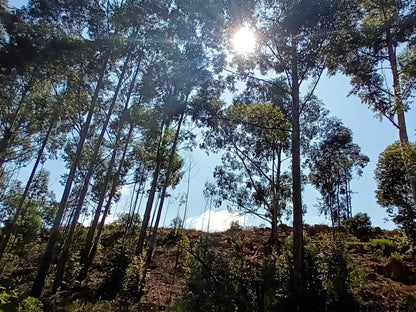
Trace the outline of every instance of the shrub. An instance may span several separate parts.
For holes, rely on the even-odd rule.
[[[390,257],[396,260],[401,261],[404,259],[404,255],[403,255],[396,251],[395,251],[391,253]]]
[[[338,242],[334,242],[330,248],[328,256],[328,269],[326,277],[327,305],[327,311],[352,311],[356,310],[356,305],[353,291],[352,291],[351,287],[355,278],[352,272],[353,272],[346,248],[343,242],[339,241]]]
[[[365,250],[366,249],[371,251],[378,250],[385,256],[390,256],[391,252],[397,251],[397,247],[394,241],[388,239],[382,238],[380,239],[371,239],[368,245],[365,246]]]
[[[2,286],[0,286],[0,305],[9,303],[11,301],[9,300],[17,297],[17,294],[15,290],[9,291],[11,292],[6,291],[6,288]]]
[[[145,264],[143,257],[135,256],[130,263],[127,268],[123,283],[123,286],[120,293],[120,297],[124,300],[134,301],[135,299],[139,298],[139,284],[143,277],[143,269]]]
[[[305,225],[305,229],[309,237],[311,237],[317,234],[324,233],[331,233],[331,229],[328,225],[322,224],[316,224],[312,226],[309,226]]]
[[[126,270],[130,262],[129,256],[123,247],[120,245],[115,247],[115,249],[109,259],[107,266],[107,272],[105,280],[102,286],[100,287],[99,292],[103,299],[107,299],[110,300],[115,299],[117,295],[122,288],[124,279],[126,274]]]
[[[43,306],[42,302],[39,301],[39,299],[32,297],[28,297],[19,303],[17,311],[20,312],[42,312],[43,310]]]
[[[372,234],[372,230],[370,218],[366,213],[357,213],[354,217],[350,218],[344,220],[343,224],[347,231],[351,234],[356,236],[360,238],[367,237]]]

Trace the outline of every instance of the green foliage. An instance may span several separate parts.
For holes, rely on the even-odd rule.
[[[191,272],[188,282],[188,295],[185,301],[186,307],[182,311],[235,311],[256,311],[261,308],[265,311],[288,311],[301,304],[302,311],[322,311],[334,309],[345,311],[355,307],[352,292],[353,287],[357,294],[358,276],[351,267],[345,251],[334,248],[324,249],[329,254],[324,258],[320,255],[321,249],[311,241],[307,241],[304,248],[305,280],[305,290],[302,299],[296,297],[293,290],[292,282],[293,266],[292,253],[293,239],[289,236],[279,252],[275,250],[259,259],[251,260],[249,246],[243,232],[239,235],[234,230],[227,241],[230,250],[225,254],[221,246],[216,246],[209,242],[205,248],[203,262],[194,260],[191,267]],[[219,251],[221,256],[215,256]]]
[[[362,154],[358,145],[353,143],[352,134],[351,130],[347,128],[337,119],[328,119],[324,128],[322,141],[310,148],[308,164],[310,171],[309,178],[312,184],[318,189],[321,194],[322,198],[319,209],[322,214],[330,215],[333,226],[340,226],[343,220],[349,216],[352,210],[351,205],[351,195],[350,182],[352,181],[354,172],[361,177],[362,170],[367,164],[369,159],[366,155]]]
[[[125,213],[126,214],[119,215],[116,221],[117,224],[121,225],[121,227],[128,227],[126,226],[135,227],[140,226],[142,221],[141,218],[140,214],[136,213],[132,215]]]
[[[122,288],[120,292],[120,298],[127,301],[135,301],[139,296],[139,284],[142,279],[143,275],[144,264],[144,257],[135,256],[129,264],[126,270],[125,276],[123,279],[123,284]]]
[[[5,287],[1,286],[0,287],[0,303],[1,305],[9,303],[11,299],[17,298],[17,294],[16,290],[14,290],[8,291]]]
[[[63,285],[67,289],[73,289],[74,286],[79,285],[79,283],[78,279],[80,271],[81,271],[80,258],[79,252],[75,251],[76,252],[72,251],[69,256],[65,270]]]
[[[399,142],[396,142],[386,148],[384,152],[380,154],[375,172],[375,176],[378,186],[376,192],[377,202],[381,205],[387,208],[389,215],[393,217],[393,221],[402,227],[409,238],[416,242],[416,208],[413,201],[412,192],[409,174],[415,172],[416,156],[416,144],[409,144],[405,145]],[[412,164],[410,168],[408,164]]]
[[[386,61],[390,68],[398,70],[400,76],[396,82],[404,80],[400,71],[399,64],[395,64],[397,45],[405,46],[410,45],[414,38],[414,7],[412,2],[404,0],[392,1],[371,1],[349,1],[349,5],[341,12],[343,16],[338,22],[337,36],[331,42],[329,65],[331,70],[339,70],[350,77],[353,88],[351,93],[358,95],[363,103],[367,104],[372,110],[392,121],[399,107],[406,110],[407,106],[405,102],[414,90],[408,89],[402,85],[398,85],[393,80],[394,86],[388,85],[391,81],[384,79],[385,72],[379,70]],[[412,70],[408,68],[403,71],[405,77],[411,74]],[[399,92],[394,97],[390,94],[393,89]],[[412,61],[408,62],[400,62],[400,65],[408,63],[411,67]]]
[[[404,256],[404,255],[399,252],[395,251],[391,253],[390,256],[392,258],[396,260],[401,262],[402,260],[403,262]]]
[[[370,240],[369,244],[365,246],[365,249],[375,252],[380,253],[385,256],[390,256],[391,253],[397,250],[397,247],[394,241],[384,238],[380,238],[378,239],[370,239]]]
[[[115,299],[118,294],[123,287],[123,283],[126,273],[128,267],[130,262],[130,258],[124,247],[118,244],[117,244],[114,249],[108,260],[105,271],[106,271],[106,275],[104,283],[100,286],[99,292],[103,299]]]
[[[348,267],[349,272],[347,282],[349,294],[353,297],[354,302],[349,302],[354,305],[354,309],[358,311],[366,311],[367,307],[371,305],[371,301],[363,296],[363,292],[367,289],[369,280],[368,277],[368,272],[364,269],[350,261],[349,260]]]
[[[332,245],[332,249],[330,252],[327,275],[326,287],[327,291],[327,307],[328,311],[354,311],[355,309],[354,299],[349,287],[349,279],[351,272],[350,263],[348,257],[347,251],[344,244],[337,242]]]
[[[43,305],[41,301],[39,299],[31,297],[27,297],[19,303],[17,311],[20,312],[42,312],[43,310]]]
[[[363,237],[365,238],[372,234],[372,230],[370,218],[366,213],[357,213],[354,217],[346,219],[342,222],[346,230],[351,234],[356,236],[357,237]]]
[[[246,244],[244,237],[240,238],[236,235],[233,235],[228,238],[231,245],[230,256],[226,258],[217,256],[214,249],[216,241],[209,238],[199,246],[199,257],[193,259],[190,273],[188,281],[188,294],[185,300],[187,311],[253,311],[259,306],[255,299],[260,289],[260,285],[252,266],[248,263]]]
[[[222,165],[216,167],[214,172],[215,184],[207,182],[204,194],[213,199],[214,203],[219,206],[224,202],[228,205],[260,216],[264,219],[272,221],[273,228],[277,228],[277,222],[283,214],[288,212],[291,191],[290,186],[291,176],[281,169],[283,160],[289,144],[289,138],[288,133],[289,125],[280,106],[283,103],[267,103],[236,103],[226,109],[212,131],[208,132],[205,141],[206,145],[215,150],[221,149],[225,151],[222,157]]]
[[[183,224],[183,222],[181,218],[179,217],[175,217],[171,222],[170,227],[174,229],[178,229],[182,228]]]

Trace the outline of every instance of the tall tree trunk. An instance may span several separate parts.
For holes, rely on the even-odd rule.
[[[105,209],[102,217],[103,225],[104,227],[105,220],[109,212],[113,198],[115,194],[117,186],[120,185],[117,182],[123,168],[125,157],[126,157],[130,139],[134,128],[131,124],[124,146],[123,151],[116,174],[113,177],[112,173],[114,165],[117,152],[115,148],[113,151],[112,156],[108,170],[104,187],[103,195],[102,193],[97,208],[93,222],[90,226],[88,233],[87,232],[86,242],[82,252],[81,253],[80,263],[81,265],[81,269],[79,281],[81,282],[87,275],[88,270],[92,262],[94,255],[91,255],[91,251],[94,250],[93,246],[94,236],[98,224],[99,218],[101,214],[101,209],[104,201],[105,195],[105,191],[110,183],[110,179],[112,176],[111,183],[111,188]],[[101,230],[97,235],[99,241]],[[118,136],[118,142],[120,139]],[[88,260],[91,259],[91,262]]]
[[[275,202],[280,200],[280,195],[277,193],[281,191],[280,179],[281,173],[281,151],[280,146],[278,149],[274,148],[273,152],[272,169],[272,190],[273,196],[272,201],[270,206],[271,208],[271,233],[269,238],[265,245],[272,245],[279,246],[278,231],[278,212],[281,208],[280,206],[280,202]],[[277,153],[277,167],[275,170],[276,155]]]
[[[161,157],[160,152],[162,142],[163,132],[163,124],[161,129],[160,139],[158,143],[156,159],[156,167],[154,171],[151,187],[146,205],[138,241],[136,248],[135,255],[141,255],[143,251],[144,243],[147,231],[147,229],[150,219],[151,212],[156,192],[157,184],[161,168]]]
[[[105,197],[110,181],[117,154],[117,148],[114,148],[111,157],[103,187],[103,191],[100,195],[99,202],[95,213],[94,218],[90,226],[85,240],[85,244],[83,250],[81,251],[80,258],[81,269],[79,282],[81,281],[86,277],[89,267],[87,265],[90,254],[93,244],[94,235],[97,229],[99,219],[101,215],[101,211],[104,201]],[[141,62],[140,63],[140,59],[137,65],[131,81],[122,114],[123,115],[127,112],[132,92],[136,83],[136,80]],[[117,178],[121,171],[124,161],[130,138],[134,129],[132,124],[128,133],[127,138],[124,149],[122,158],[120,162]],[[120,142],[123,128],[122,125],[119,130],[115,139],[115,146],[117,147]],[[113,194],[109,199],[111,204]],[[113,186],[116,180],[113,179]]]
[[[387,28],[386,33],[387,41],[387,45],[389,60],[390,65],[393,79],[393,83],[395,103],[395,109],[397,116],[399,132],[399,136],[402,146],[409,144],[406,125],[404,112],[404,108],[401,90],[399,73],[398,71],[397,60],[394,46],[393,45],[393,40],[390,32],[390,28]],[[407,160],[404,154],[403,159],[407,173],[409,177],[415,209],[416,209],[416,178],[411,170],[408,169],[414,165]]]
[[[347,218],[352,218],[352,209],[350,191],[349,182],[347,178],[347,173],[344,173],[345,198],[347,209]]]
[[[158,228],[162,212],[168,186],[169,186],[169,182],[173,169],[174,160],[179,139],[180,130],[182,125],[185,114],[185,109],[181,115],[179,120],[169,158],[169,162],[168,167],[166,171],[165,180],[163,185],[159,204],[156,218],[155,222],[153,226],[152,232],[149,243],[149,247],[146,254],[146,259],[141,282],[140,289],[144,288],[146,281],[146,275],[152,259],[153,253],[155,246],[155,242],[158,230]],[[142,294],[142,291],[138,292]]]
[[[66,181],[65,187],[62,196],[54,223],[54,224],[51,230],[45,252],[42,258],[38,272],[31,291],[31,296],[35,297],[39,297],[43,289],[46,277],[52,260],[54,255],[54,249],[59,233],[59,229],[65,210],[75,176],[79,161],[81,157],[83,146],[85,142],[98,99],[99,93],[103,85],[103,81],[107,67],[111,51],[107,51],[104,61],[91,102],[86,121],[82,127],[79,140],[78,142],[74,160],[71,165],[70,171]]]
[[[179,120],[174,139],[172,148],[171,148],[168,167],[166,171],[164,184],[163,185],[159,203],[159,205],[155,222],[153,226],[153,230],[149,245],[150,252],[147,254],[151,254],[153,250],[154,244],[158,229],[165,199],[170,178],[173,170],[174,160],[177,148],[177,145],[179,140],[179,136],[181,128],[185,114],[185,110],[181,115]],[[186,101],[187,103],[187,98]]]
[[[292,98],[292,142],[291,146],[292,160],[292,191],[293,213],[293,241],[294,245],[293,250],[294,272],[293,281],[295,296],[299,296],[300,299],[303,294],[303,214],[301,192],[301,181],[300,158],[300,116],[299,93],[298,68],[297,41],[292,35],[292,84],[291,88]]]
[[[15,213],[13,218],[10,224],[9,223],[9,228],[5,230],[6,232],[3,238],[2,242],[0,246],[0,259],[2,258],[5,250],[12,234],[14,228],[15,228],[17,221],[23,210],[24,204],[28,194],[35,175],[38,167],[40,163],[43,153],[48,141],[53,128],[53,122],[51,122],[47,132],[38,151],[37,157],[29,178],[27,182],[23,193],[21,197]]]
[[[62,280],[63,280],[64,270],[67,260],[71,243],[74,235],[75,230],[84,202],[87,193],[89,188],[89,183],[94,171],[99,151],[110,120],[119,94],[130,59],[131,54],[129,52],[123,65],[123,68],[119,78],[117,86],[108,110],[106,116],[101,132],[95,144],[93,154],[90,161],[87,173],[84,179],[83,186],[79,195],[76,208],[68,234],[66,239],[58,262],[52,290],[54,294],[61,284]]]
[[[94,239],[93,244],[89,252],[87,260],[85,264],[85,275],[88,271],[89,267],[90,267],[95,256],[102,231],[104,227],[106,218],[110,211],[111,204],[117,189],[118,184],[115,178],[112,182],[110,193],[105,207],[101,221],[97,228],[97,232]],[[124,161],[127,154],[128,144],[130,140],[134,127],[131,125],[125,146],[124,147],[123,154],[121,158],[117,172],[115,177],[119,177],[123,168]]]

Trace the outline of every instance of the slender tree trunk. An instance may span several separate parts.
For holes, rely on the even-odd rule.
[[[17,221],[23,210],[24,204],[28,194],[35,175],[38,167],[40,163],[44,150],[48,141],[53,128],[53,123],[51,122],[47,132],[43,140],[40,148],[38,151],[37,157],[29,178],[27,182],[23,193],[13,218],[10,224],[9,230],[7,229],[4,237],[0,246],[0,259],[2,258],[5,250],[9,241],[14,228],[15,228]]]
[[[163,124],[162,126],[162,130],[160,135],[160,139],[158,143],[156,159],[156,167],[154,171],[153,178],[150,191],[146,205],[145,212],[143,218],[142,224],[136,249],[135,254],[137,255],[141,255],[143,251],[144,243],[146,235],[147,229],[150,219],[151,212],[156,192],[157,184],[161,168],[161,159],[160,150],[162,142],[163,130]]]
[[[393,81],[394,92],[395,102],[395,109],[397,116],[398,125],[399,131],[399,136],[402,146],[405,146],[409,143],[408,138],[406,125],[404,111],[404,107],[403,103],[400,83],[400,79],[398,70],[397,61],[395,50],[392,38],[389,27],[386,32],[387,38],[387,44],[389,60],[392,73]],[[414,164],[409,163],[409,161],[404,155],[403,159],[410,182],[411,186],[413,199],[415,207],[416,207],[416,178],[409,168]]]
[[[149,244],[150,248],[150,252],[147,254],[151,254],[153,250],[154,244],[158,229],[161,216],[169,182],[173,169],[175,154],[176,154],[177,146],[179,140],[179,136],[181,128],[185,114],[185,110],[181,115],[179,120],[170,154],[168,167],[166,171],[165,180],[163,185],[157,214],[155,222],[153,226],[153,232]]]
[[[273,156],[272,177],[272,183],[273,183],[272,187],[274,196],[273,197],[273,201],[271,204],[272,209],[271,216],[271,220],[272,220],[271,224],[272,228],[270,237],[267,243],[274,244],[272,245],[279,246],[278,229],[278,212],[281,208],[280,203],[281,198],[279,192],[281,192],[281,149],[279,146],[276,151],[277,155],[277,167],[275,171],[274,166],[275,160],[275,156]],[[275,202],[277,197],[278,202]]]
[[[142,179],[136,192],[136,194],[133,206],[131,217],[125,231],[125,237],[133,237],[135,231],[136,225],[133,221],[133,217],[136,212],[139,213],[142,201],[144,196],[146,184],[146,179]],[[140,195],[140,199],[139,201],[139,197]]]
[[[98,224],[105,198],[106,198],[106,194],[110,179],[113,173],[113,170],[117,153],[117,148],[114,148],[112,154],[110,162],[107,171],[104,184],[102,190],[100,194],[99,200],[92,222],[89,227],[85,241],[85,245],[80,254],[80,261],[81,269],[79,281],[80,282],[86,277],[88,270],[85,265],[88,261],[88,258],[93,242],[94,235]],[[117,146],[117,142],[115,145]]]
[[[292,160],[292,190],[293,212],[293,244],[294,242],[293,252],[294,270],[293,283],[295,295],[300,298],[303,294],[303,214],[301,192],[301,181],[300,158],[300,116],[299,93],[297,49],[297,40],[292,36],[292,87],[291,91],[292,95],[292,142],[291,146]]]
[[[87,118],[82,128],[75,155],[74,161],[72,162],[69,174],[67,178],[64,190],[53,226],[51,230],[45,252],[42,258],[38,272],[31,291],[31,296],[36,297],[40,296],[44,286],[45,281],[51,262],[53,258],[55,245],[59,234],[59,229],[65,210],[75,176],[79,161],[81,157],[83,146],[85,142],[95,109],[98,99],[99,93],[102,87],[105,74],[110,55],[110,51],[107,51],[104,61],[94,93],[88,113]]]
[[[89,267],[90,266],[86,267],[90,254],[93,244],[94,235],[96,231],[101,213],[101,211],[104,201],[108,186],[109,186],[111,177],[117,154],[117,149],[118,148],[114,148],[112,154],[109,166],[108,167],[107,173],[103,187],[94,217],[88,231],[83,250],[81,251],[80,258],[81,267],[82,267],[79,281],[81,281],[86,277]],[[131,81],[122,115],[127,112],[132,92],[134,88],[139,70],[140,64],[140,59],[133,75],[132,81]],[[127,140],[124,149],[118,172],[118,176],[120,174],[122,166],[133,130],[133,125],[131,125],[127,136]],[[120,142],[123,127],[121,126],[117,134],[115,141],[115,146],[117,147]],[[110,196],[110,203],[112,199],[112,196]],[[115,182],[113,180],[113,185]]]
[[[156,218],[155,222],[153,226],[152,233],[149,243],[149,247],[146,255],[146,259],[141,286],[144,287],[146,280],[146,272],[151,263],[152,258],[155,245],[155,241],[157,234],[160,220],[166,195],[167,189],[169,185],[169,181],[173,170],[174,160],[178,143],[181,126],[185,115],[185,111],[183,111],[180,117],[176,131],[173,144],[169,158],[169,162],[168,167],[166,171],[165,180],[163,185],[159,204]]]
[[[345,192],[346,200],[345,198],[347,209],[347,218],[352,218],[352,208],[350,195],[349,186],[349,182],[346,177],[346,172],[345,175],[345,181],[344,179]]]
[[[87,272],[91,265],[96,253],[103,228],[104,228],[106,218],[110,212],[111,204],[117,189],[118,184],[116,178],[112,182],[111,190],[104,210],[101,221],[97,229],[97,232],[95,236],[93,244],[89,252],[87,261],[85,264],[85,275]],[[128,144],[130,140],[133,130],[133,125],[131,125],[127,139],[119,165],[117,172],[115,177],[120,177],[121,171],[123,168],[124,161],[127,154]]]
[[[65,242],[58,262],[52,290],[54,294],[61,284],[63,279],[65,264],[66,264],[70,247],[78,220],[84,203],[85,198],[89,188],[89,183],[94,171],[99,151],[110,120],[120,91],[129,62],[131,53],[129,53],[126,58],[119,78],[118,83],[109,108],[100,134],[95,145],[93,153],[89,165],[87,173],[84,179],[83,186],[77,201],[77,205],[67,238]]]
[[[104,226],[106,218],[109,212],[113,198],[116,192],[116,189],[119,184],[117,182],[123,168],[125,157],[126,157],[130,139],[134,128],[133,125],[131,125],[127,136],[122,155],[116,174],[112,176],[112,169],[113,169],[117,152],[114,148],[112,157],[107,175],[104,189],[106,189],[110,183],[110,178],[112,177],[111,188],[107,203],[102,217],[103,225]],[[105,196],[105,192],[101,197],[94,219],[94,221],[89,230],[87,234],[86,243],[82,252],[80,261],[82,269],[81,269],[79,281],[81,282],[87,275],[88,270],[96,253],[91,254],[92,250],[96,250],[96,248],[93,248],[94,234],[97,227],[101,210]],[[101,235],[101,230],[97,235],[98,239],[97,244]]]

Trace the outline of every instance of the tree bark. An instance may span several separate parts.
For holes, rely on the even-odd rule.
[[[300,158],[300,116],[299,93],[298,68],[297,40],[292,36],[292,69],[291,73],[292,81],[291,91],[292,99],[292,142],[291,146],[292,160],[292,191],[293,213],[293,244],[294,242],[293,256],[294,266],[293,285],[296,297],[300,299],[303,293],[303,214],[301,194],[301,181]]]
[[[44,255],[43,255],[38,272],[31,291],[31,296],[35,297],[39,297],[43,289],[46,277],[52,260],[54,255],[54,249],[59,233],[59,229],[65,210],[75,176],[78,165],[82,152],[83,146],[85,142],[95,109],[100,91],[103,85],[103,81],[110,55],[110,51],[108,51],[104,60],[91,103],[86,120],[82,128],[75,155],[75,157],[70,169],[57,213],[54,223],[50,233]]]
[[[114,167],[118,149],[114,147],[105,179],[102,192],[100,195],[99,202],[92,222],[90,226],[85,241],[84,249],[81,251],[80,258],[81,269],[79,281],[82,281],[86,276],[89,268],[88,261],[92,249],[94,236],[96,232],[101,212],[108,186],[109,186],[112,175],[113,167]],[[123,110],[122,115],[127,112],[132,92],[133,91],[141,62],[139,61],[132,78]],[[124,147],[122,159],[120,161],[119,167],[117,171],[117,179],[120,174],[123,165],[131,135],[133,131],[133,125],[131,125],[127,136],[127,140]],[[122,123],[115,139],[115,146],[117,147],[120,142],[124,123]],[[115,193],[115,189],[110,191],[109,199],[110,204]],[[114,177],[112,185],[116,184]]]
[[[157,149],[156,162],[156,167],[154,171],[151,187],[146,205],[138,241],[136,248],[135,255],[141,255],[143,251],[144,243],[149,222],[155,196],[156,192],[157,184],[161,168],[161,164],[160,145],[162,144],[163,128],[160,135],[160,138]]]
[[[58,289],[62,282],[64,273],[65,264],[66,264],[70,247],[78,220],[84,203],[85,198],[89,188],[90,180],[94,172],[96,162],[100,148],[114,109],[116,102],[130,59],[130,52],[126,58],[114,94],[103,125],[101,131],[94,148],[93,154],[90,161],[87,173],[84,179],[83,185],[77,201],[77,205],[68,234],[66,239],[58,262],[52,290],[54,294]]]
[[[399,136],[402,146],[409,144],[405,119],[403,102],[401,90],[399,73],[398,71],[397,60],[394,46],[393,45],[393,41],[389,27],[386,31],[387,45],[388,55],[393,79],[393,83],[395,103],[395,109],[397,116],[398,125],[399,131]],[[403,154],[403,160],[405,164],[405,168],[409,177],[415,209],[416,209],[416,178],[409,168],[413,165],[406,158]]]

